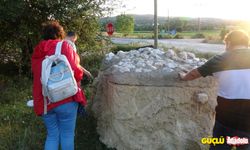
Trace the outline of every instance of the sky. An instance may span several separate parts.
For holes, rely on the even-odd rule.
[[[168,16],[168,11],[170,17],[191,17],[195,18],[200,17],[209,17],[216,18],[231,19],[250,20],[250,0],[157,0],[158,2],[158,16]],[[116,10],[112,15],[117,15],[122,13],[131,14],[154,14],[154,0],[124,0],[123,3],[126,7],[120,7],[122,8]]]

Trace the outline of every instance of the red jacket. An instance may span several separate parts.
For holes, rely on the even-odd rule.
[[[61,40],[43,40],[36,46],[32,55],[32,59],[31,61],[32,65],[33,79],[33,92],[34,106],[34,110],[37,115],[41,115],[43,114],[44,106],[44,101],[42,93],[42,86],[40,78],[41,78],[42,61],[44,60],[45,56],[49,56],[54,54],[55,52],[56,44]],[[83,71],[80,65],[80,60],[78,55],[73,49],[67,42],[63,42],[61,52],[63,54],[66,56],[70,64],[72,69],[74,72],[74,76],[79,86],[80,82],[83,76]],[[68,98],[58,102],[48,104],[48,108],[47,106],[48,111],[60,105],[74,100],[80,103],[85,106],[86,104],[86,99],[84,94],[80,88],[79,89],[78,93],[74,96]]]

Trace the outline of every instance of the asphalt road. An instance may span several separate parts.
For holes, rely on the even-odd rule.
[[[225,48],[223,44],[214,44],[202,43],[202,39],[159,39],[158,41],[159,45],[162,45],[170,48],[173,47],[184,50],[195,51],[207,53],[207,52],[216,53],[220,53],[224,52],[224,48]],[[121,38],[111,38],[112,42],[119,44],[128,44],[137,43],[144,44],[153,45],[154,41],[153,39],[139,39]]]

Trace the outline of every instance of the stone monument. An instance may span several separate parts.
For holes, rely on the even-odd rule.
[[[183,51],[177,54],[172,50],[164,51],[159,49],[147,48],[142,48],[138,50],[132,50],[128,52],[119,51],[116,55],[112,53],[107,54],[103,62],[101,70],[95,82],[96,94],[91,107],[97,120],[97,130],[100,135],[100,140],[109,147],[115,148],[119,150],[194,150],[207,149],[209,145],[201,145],[201,138],[211,136],[215,117],[216,95],[216,83],[212,77],[201,78],[193,81],[181,81],[178,76],[178,72],[192,69],[205,63],[206,59],[197,58],[193,53]]]

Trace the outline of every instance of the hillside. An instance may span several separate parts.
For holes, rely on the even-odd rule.
[[[184,30],[194,30],[198,25],[198,18],[180,17],[170,17],[169,20],[169,25],[170,29],[176,28],[180,28],[180,27]],[[228,25],[233,25],[238,21],[226,20],[214,18],[200,18],[200,21],[201,29],[206,30],[211,30],[221,28]],[[144,30],[142,31],[152,30],[154,17],[153,15],[131,15],[134,17],[135,21],[135,30],[137,31]],[[159,28],[162,29],[167,29],[168,19],[168,17],[164,17],[160,16],[158,18]],[[106,18],[101,18],[100,23],[103,25],[107,23],[107,22],[111,22],[115,23],[116,18],[114,17],[104,17]]]

